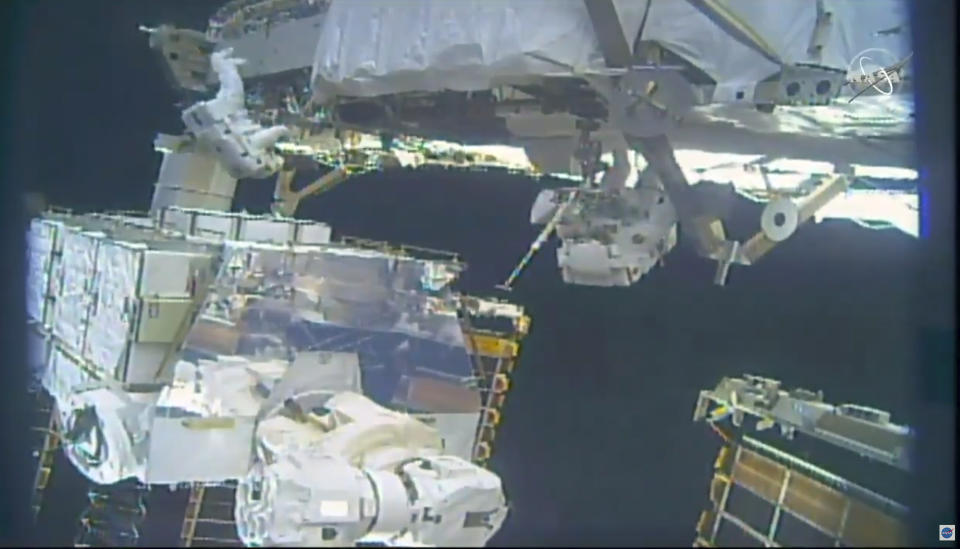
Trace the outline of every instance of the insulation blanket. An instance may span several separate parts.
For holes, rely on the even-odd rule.
[[[372,96],[413,91],[478,90],[539,75],[604,69],[604,60],[583,0],[333,0],[323,22],[313,66],[313,85],[317,100],[323,101],[335,96]],[[881,48],[901,58],[909,49],[906,8],[903,0],[822,0],[823,11],[831,13],[819,59],[810,54],[817,22],[817,2],[813,0],[719,0],[715,1],[759,34],[786,63],[812,63],[845,70],[864,49]],[[703,70],[719,84],[715,101],[732,101],[736,93],[778,72],[778,65],[724,31],[699,3],[679,0],[651,0],[647,1],[613,0],[629,45],[641,34],[640,39],[654,41]],[[888,64],[888,59],[876,59],[877,63]]]
[[[906,56],[909,51],[908,17],[906,4],[901,0],[822,0],[823,12],[831,14],[821,44],[820,57],[811,54],[817,22],[817,2],[813,0],[721,0],[717,2],[757,33],[785,64],[813,64],[845,70],[867,49],[883,49],[895,58],[877,53],[872,56],[874,62],[886,66]],[[693,2],[669,0],[653,0],[643,31],[642,40],[654,41],[698,67],[718,83],[714,101],[720,102],[733,101],[737,92],[742,91],[747,98],[752,96],[752,87],[758,82],[778,72],[779,66],[758,52],[733,38]],[[624,20],[624,30],[629,33],[630,26]]]
[[[453,2],[425,0],[334,0],[328,9],[318,43],[313,69],[314,92],[321,101],[336,95],[371,96],[411,91],[436,91],[446,89],[464,91],[490,88],[491,83],[564,70],[563,66],[540,60],[526,54],[535,53],[574,67],[601,69],[603,60],[593,34],[591,23],[582,0],[460,0]]]
[[[26,282],[26,310],[28,319],[34,321],[42,323],[44,319],[45,301],[47,296],[49,284],[49,271],[51,264],[51,256],[55,234],[53,226],[35,219],[31,223],[31,228],[28,234],[28,274]]]
[[[112,241],[105,241],[101,244],[97,260],[97,275],[94,286],[95,305],[91,310],[83,351],[83,357],[91,362],[102,374],[123,380],[125,355],[136,301],[137,280],[141,257],[138,252]]]
[[[72,227],[63,234],[63,250],[61,259],[62,283],[53,291],[56,298],[56,315],[53,325],[53,334],[75,353],[80,354],[83,349],[90,308],[92,301],[91,282],[95,273],[97,252],[99,241],[95,235],[82,233]]]

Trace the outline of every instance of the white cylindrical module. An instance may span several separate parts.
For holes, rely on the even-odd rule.
[[[154,213],[169,206],[225,211],[230,211],[236,187],[236,179],[232,177],[214,156],[206,154],[199,150],[187,138],[160,134],[155,141],[155,149],[164,154],[154,192],[150,211]]]
[[[235,513],[239,536],[244,543],[253,545],[334,546],[345,546],[362,537],[376,517],[374,484],[363,471],[338,458],[293,452],[276,456],[276,461],[269,465],[255,464],[250,473],[239,485],[236,495]]]
[[[775,242],[780,242],[790,237],[796,230],[799,224],[799,209],[793,202],[786,198],[778,198],[768,202],[761,216],[761,227],[766,237]]]

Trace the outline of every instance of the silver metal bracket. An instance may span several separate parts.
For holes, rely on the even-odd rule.
[[[820,62],[822,58],[822,52],[825,46],[827,35],[833,21],[833,13],[826,10],[824,4],[824,0],[816,0],[816,6],[817,12],[815,28],[807,52],[813,62]]]
[[[176,28],[166,25],[162,25],[156,28],[141,26],[140,30],[150,35],[149,44],[161,57],[168,76],[176,87],[194,92],[206,93],[215,80],[210,63],[210,55],[214,50],[214,44],[208,40],[204,33],[193,30]]]
[[[725,241],[719,252],[717,257],[713,258],[717,260],[717,269],[714,279],[714,283],[719,286],[724,286],[728,277],[730,268],[733,264],[739,262],[740,243],[736,241]]]
[[[798,65],[784,65],[779,73],[773,79],[757,84],[754,96],[754,103],[760,105],[789,105],[793,106],[812,105],[828,105],[839,96],[846,82],[846,71],[814,66]]]
[[[846,404],[834,406],[823,402],[822,393],[801,390],[787,391],[782,389],[779,381],[748,375],[741,378],[724,377],[714,389],[701,392],[693,418],[697,421],[708,416],[710,404],[727,410],[735,426],[741,426],[743,418],[747,415],[755,417],[767,428],[771,422],[779,426],[784,437],[791,438],[796,431],[861,455],[904,470],[911,470],[910,449],[913,434],[910,428],[892,423],[888,412],[861,406]]]

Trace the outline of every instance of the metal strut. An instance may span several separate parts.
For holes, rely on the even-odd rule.
[[[194,537],[204,493],[204,484],[193,483],[191,487],[185,512],[181,533],[181,543],[183,547],[190,547]]]
[[[80,527],[74,543],[74,547],[129,547],[136,546],[139,539],[139,529],[146,516],[146,498],[148,487],[134,480],[126,480],[114,485],[104,486],[94,485],[88,493],[88,506],[80,518]]]
[[[562,205],[558,207],[553,216],[531,245],[527,252],[510,274],[504,283],[496,286],[499,289],[507,291],[512,290],[512,285],[542,245],[547,242],[565,212],[573,203],[579,195],[579,191],[574,191]]]
[[[43,426],[34,426],[34,431],[42,437],[34,449],[34,453],[37,458],[37,467],[34,480],[31,504],[34,522],[37,521],[43,502],[43,495],[52,475],[55,455],[60,446],[60,442],[55,410],[55,406],[42,393],[38,398],[42,400],[37,414],[44,416]]]
[[[297,191],[292,190],[292,183],[296,170],[285,170],[278,173],[276,183],[272,208],[274,214],[290,217],[294,215],[301,200],[308,196],[325,192],[344,181],[351,175],[347,168],[342,167],[329,172],[303,188]]]
[[[241,546],[242,544],[236,533],[236,525],[233,513],[235,502],[235,485],[207,485],[193,482],[185,511],[181,533],[181,546],[186,547],[210,545],[223,546]]]

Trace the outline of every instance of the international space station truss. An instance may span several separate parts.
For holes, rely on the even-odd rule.
[[[731,265],[751,266],[806,221],[860,203],[848,219],[898,217],[897,226],[917,226],[916,188],[879,187],[858,174],[858,166],[907,167],[912,153],[908,25],[902,1],[786,0],[775,10],[764,4],[692,0],[560,0],[494,1],[488,11],[471,2],[400,4],[388,1],[286,0],[234,0],[212,15],[206,32],[162,26],[146,29],[173,87],[194,104],[182,113],[188,132],[177,141],[184,147],[214,149],[228,178],[277,176],[274,210],[291,216],[302,199],[339,183],[352,173],[403,166],[506,169],[530,175],[551,174],[581,180],[582,188],[566,189],[549,208],[532,211],[531,221],[546,227],[501,287],[509,289],[533,255],[555,231],[563,242],[556,261],[566,283],[605,286],[635,284],[672,249],[680,225],[701,256],[717,263],[715,283],[725,284]],[[742,241],[729,234],[678,158],[684,152],[754,155],[734,164],[761,169],[764,183],[744,191],[745,172],[731,178],[741,194],[766,203],[759,235]],[[766,174],[779,161],[805,161],[831,165],[781,186]],[[295,174],[314,170],[318,164],[334,170],[295,192],[289,185]],[[623,212],[591,208],[587,197],[599,195]],[[208,188],[222,194],[232,183]],[[630,178],[640,191],[626,188]]]
[[[521,308],[506,302],[450,293],[449,284],[465,266],[452,253],[350,238],[332,241],[326,225],[286,218],[169,207],[154,217],[104,214],[82,215],[50,212],[32,222],[30,306],[36,374],[53,399],[42,409],[35,504],[38,509],[52,469],[52,455],[61,444],[72,462],[94,482],[76,541],[77,545],[134,545],[146,517],[147,484],[190,488],[180,536],[183,545],[238,543],[235,501],[249,451],[243,433],[252,418],[239,410],[202,411],[183,390],[182,372],[170,370],[177,356],[208,365],[195,376],[214,376],[238,363],[272,385],[284,370],[282,359],[288,352],[303,357],[353,357],[353,369],[310,380],[321,372],[297,364],[300,390],[360,386],[375,399],[441,435],[440,444],[447,451],[482,468],[489,459],[522,340],[531,323]],[[177,431],[195,440],[191,460],[177,458]],[[274,324],[290,306],[305,324]],[[239,393],[262,391],[264,380]],[[238,305],[248,316],[230,316]],[[212,405],[224,406],[222,395]]]
[[[544,190],[533,205],[530,221],[545,228],[503,287],[508,288],[552,233],[561,239],[556,261],[565,282],[598,286],[635,284],[676,246],[680,227],[702,256],[717,263],[715,282],[724,285],[731,265],[750,265],[841,199],[885,197],[900,210],[916,210],[916,188],[865,189],[868,167],[909,168],[912,152],[909,52],[903,5],[900,1],[783,0],[775,10],[760,4],[691,0],[506,0],[451,3],[419,0],[420,9],[387,0],[233,0],[213,14],[205,31],[160,26],[144,29],[182,103],[183,135],[159,135],[153,146],[164,155],[148,214],[85,214],[49,210],[30,224],[27,305],[35,376],[50,397],[37,423],[35,512],[50,481],[54,454],[59,449],[92,484],[76,544],[134,546],[145,519],[149,486],[189,488],[180,534],[181,544],[336,546],[355,543],[484,545],[500,527],[508,510],[499,478],[487,468],[519,348],[531,322],[520,306],[461,294],[452,288],[464,265],[455,254],[333,236],[329,225],[293,217],[300,202],[366,171],[428,166],[552,175],[579,182],[579,186]],[[831,407],[810,393],[784,392],[771,379],[726,380],[698,404],[697,420],[725,408],[734,425],[718,463],[713,505],[698,527],[698,544],[717,545],[731,523],[763,545],[781,545],[785,516],[796,517],[843,544],[872,543],[866,521],[886,528],[883,540],[899,540],[899,507],[738,432],[746,414],[845,448],[895,467],[909,468],[908,435],[882,412],[853,406]],[[758,233],[742,242],[726,231],[680,151],[751,155],[733,180],[754,169],[763,181],[740,193],[765,203]],[[230,211],[239,180],[275,177],[273,202],[265,216]],[[772,518],[759,526],[740,519],[728,507],[740,487],[773,505]],[[801,158],[829,166],[776,185],[772,164]],[[865,70],[863,50],[874,46],[889,55]],[[295,188],[295,178],[309,174],[314,182]],[[826,515],[803,505],[813,497]],[[862,79],[849,74],[858,57]]]
[[[788,392],[780,389],[780,382],[748,375],[743,378],[725,378],[714,390],[702,391],[694,419],[706,421],[722,439],[709,489],[710,507],[702,513],[697,523],[694,547],[788,546],[899,547],[909,545],[909,533],[906,522],[908,509],[890,498],[835,474],[771,443],[760,440],[751,431],[777,428],[791,441],[798,432],[803,437],[813,437],[899,469],[908,469],[909,429],[889,422],[889,413],[854,405],[833,406],[823,403],[822,395],[799,389]],[[746,416],[753,416],[758,422],[745,422]]]

